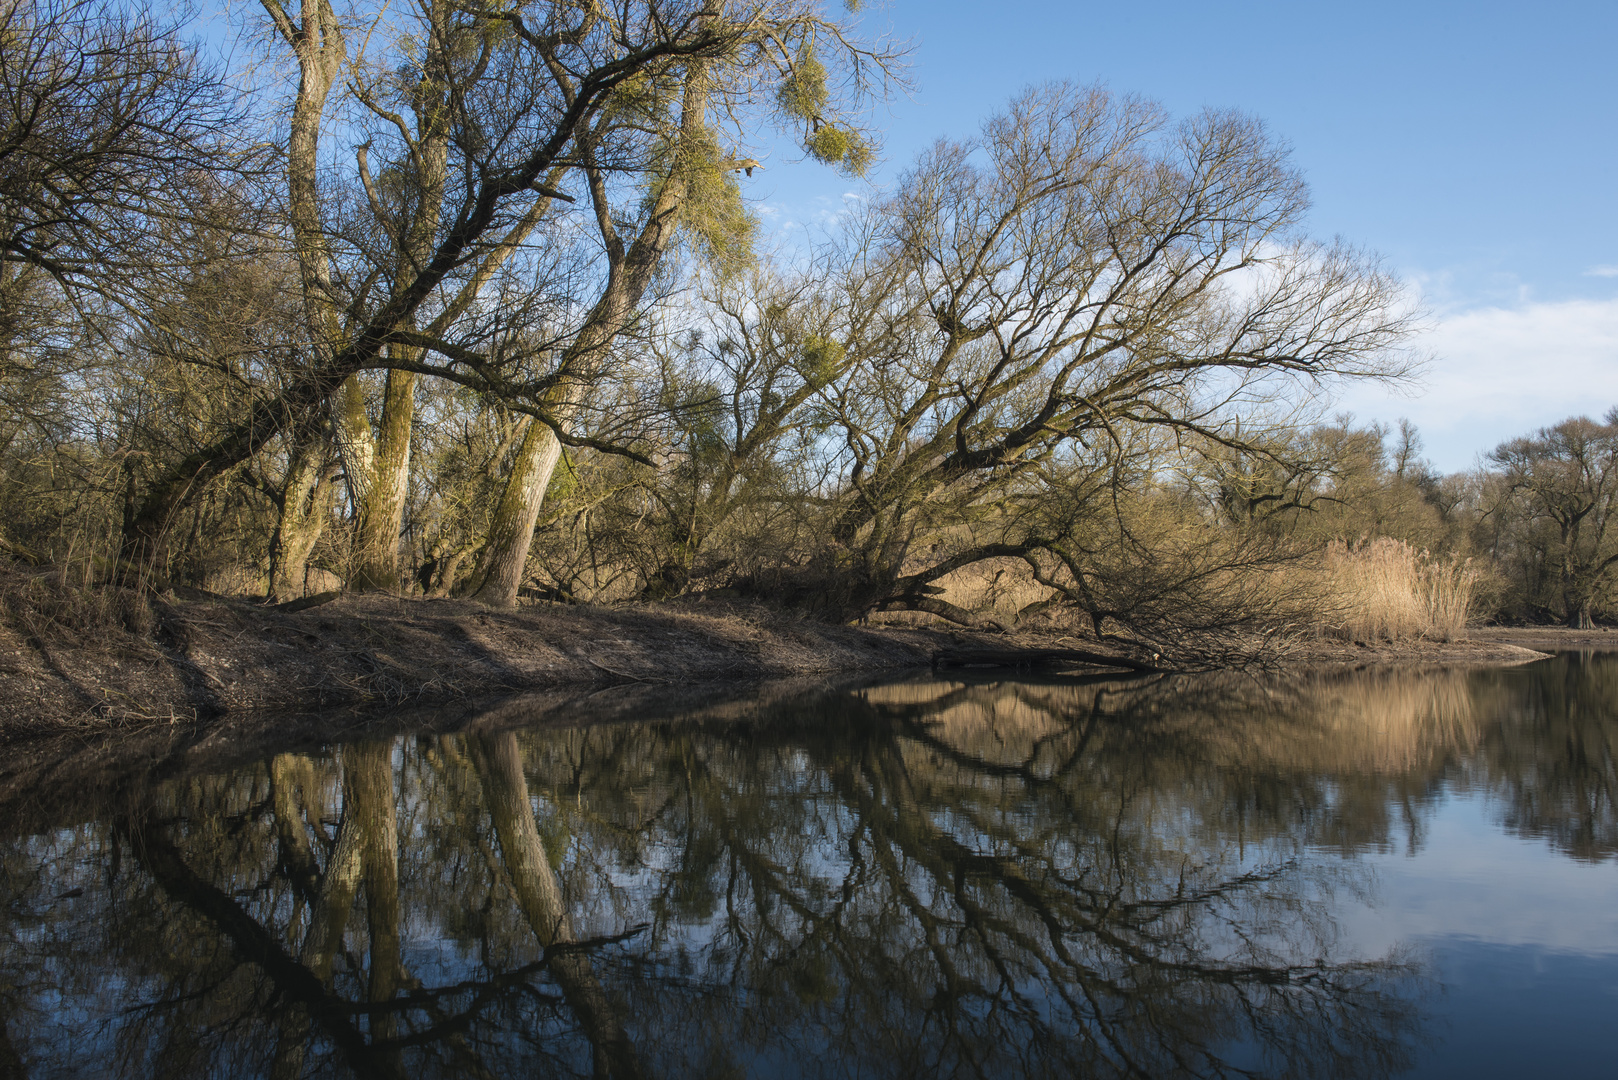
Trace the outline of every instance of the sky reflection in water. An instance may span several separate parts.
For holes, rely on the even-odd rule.
[[[651,723],[509,725],[509,709],[460,734],[376,740],[317,754],[284,754],[231,772],[84,790],[82,806],[1,835],[0,1075],[257,1076],[958,1076],[1465,1076],[1598,1073],[1610,1064],[1610,1020],[1618,1000],[1618,817],[1613,806],[1618,658],[1591,655],[1503,671],[1322,675],[1269,684],[1238,676],[1088,684],[922,682],[814,695],[799,688],[677,712]]]

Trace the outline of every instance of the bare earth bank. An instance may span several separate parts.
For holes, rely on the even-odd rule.
[[[813,675],[852,676],[927,667],[935,650],[953,648],[1077,647],[1106,652],[1094,641],[1074,640],[1055,630],[989,636],[943,628],[851,627],[798,619],[760,606],[720,602],[600,607],[535,607],[495,612],[467,602],[347,596],[308,610],[288,611],[231,598],[159,601],[141,634],[114,619],[72,628],[72,620],[18,617],[15,604],[0,624],[0,742],[42,734],[107,732],[159,723],[197,723],[235,713],[348,710],[494,697],[522,691],[584,689],[632,683],[663,687]],[[1312,643],[1290,655],[1290,662],[1337,667],[1395,663],[1508,664],[1537,659],[1535,649],[1590,647],[1557,638],[1483,631],[1476,640],[1452,643]]]
[[[24,626],[15,617],[0,624],[0,739],[73,727],[98,728],[159,720],[193,721],[249,710],[311,710],[452,700],[531,690],[641,682],[688,683],[924,666],[951,635],[926,630],[876,631],[790,619],[758,607],[740,605],[541,607],[496,612],[468,602],[347,596],[311,609],[293,612],[234,599],[173,600],[155,603],[152,632],[141,635],[115,623],[73,633],[63,626]]]

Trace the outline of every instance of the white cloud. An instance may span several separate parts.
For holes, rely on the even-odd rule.
[[[1409,418],[1422,430],[1429,456],[1445,472],[1469,467],[1477,455],[1510,438],[1582,413],[1596,418],[1618,403],[1618,300],[1577,300],[1482,308],[1443,314],[1421,345],[1435,357],[1416,387],[1401,392],[1373,387],[1355,387],[1344,394],[1339,404],[1363,420]]]
[[[1618,277],[1618,265],[1610,264],[1602,264],[1590,268],[1585,272],[1585,276],[1590,276],[1606,278],[1611,278]]]

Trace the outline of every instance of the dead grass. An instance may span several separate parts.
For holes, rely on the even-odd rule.
[[[1326,552],[1322,584],[1322,608],[1329,633],[1346,640],[1391,641],[1418,639],[1448,642],[1464,637],[1478,575],[1468,560],[1436,558],[1400,540],[1381,538],[1353,545],[1335,541]]]
[[[942,590],[938,598],[958,608],[1007,627],[1015,626],[1021,613],[1031,605],[1049,599],[1053,594],[1052,590],[1038,583],[1022,559],[999,558],[986,560],[963,568],[941,578],[934,584]],[[941,617],[924,612],[901,611],[872,614],[870,622],[882,625],[908,627],[933,627],[951,625]]]
[[[155,624],[154,613],[145,595],[140,590],[93,584],[86,580],[89,572],[70,567],[7,575],[0,583],[0,617],[27,637],[42,641],[73,645],[104,643],[111,632],[125,631],[144,638],[152,633]]]

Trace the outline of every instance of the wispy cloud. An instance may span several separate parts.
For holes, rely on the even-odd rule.
[[[1446,472],[1467,467],[1477,453],[1487,451],[1505,440],[1578,414],[1597,417],[1618,404],[1618,299],[1533,303],[1510,307],[1487,307],[1441,315],[1421,345],[1434,356],[1413,396],[1366,386],[1350,389],[1340,403],[1364,420],[1408,417],[1422,429],[1431,457]]]
[[[1618,277],[1618,264],[1604,264],[1591,267],[1585,271],[1585,276],[1589,276],[1605,278],[1613,278]]]

